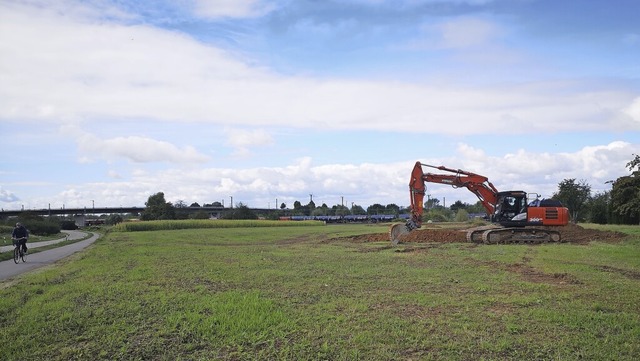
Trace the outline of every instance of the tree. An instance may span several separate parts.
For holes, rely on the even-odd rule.
[[[194,207],[198,208],[200,207],[199,203],[195,202],[193,203],[188,207]]]
[[[362,206],[354,204],[351,208],[351,214],[358,215],[362,215],[366,214],[366,212]]]
[[[351,214],[351,212],[346,206],[342,205],[334,205],[332,208],[332,210],[333,214],[339,216],[343,216]]]
[[[459,200],[458,200],[452,204],[449,208],[455,213],[460,209],[462,209],[466,210],[470,205]]]
[[[452,211],[448,208],[444,207],[437,207],[427,211],[423,216],[423,220],[431,221],[436,222],[447,222],[452,220],[454,216]]]
[[[398,205],[391,203],[392,204],[387,204],[385,208],[385,213],[388,214],[396,215],[400,213],[400,208]]]
[[[282,204],[281,202],[280,208],[281,210],[285,210],[287,206],[286,205],[284,202]]]
[[[482,203],[483,202],[479,200],[473,205],[471,205],[465,208],[470,213],[486,213],[486,209],[484,207]]]
[[[183,200],[179,200],[173,205],[175,217],[174,219],[186,219],[190,218],[190,214],[189,213],[187,204]]]
[[[246,205],[241,202],[237,203],[235,208],[228,212],[222,217],[225,219],[258,219],[258,216]]]
[[[385,206],[376,203],[372,205],[367,208],[367,214],[370,215],[383,214],[386,208]]]
[[[122,215],[118,214],[111,214],[106,218],[105,223],[108,225],[115,225],[124,221]]]
[[[563,203],[569,210],[571,218],[574,223],[578,222],[580,214],[590,197],[591,187],[585,180],[581,180],[577,183],[574,177],[573,179],[564,179],[558,186],[558,192],[554,193],[553,198]]]
[[[427,197],[430,198],[425,202],[424,207],[426,210],[438,207],[440,203],[440,200],[436,198]]]
[[[327,215],[328,211],[329,210],[321,207],[317,208],[310,212],[312,216],[323,216]]]
[[[592,197],[589,203],[590,214],[589,218],[590,222],[600,224],[606,224],[610,223],[611,219],[611,214],[610,207],[611,199],[610,192],[604,192],[602,193],[598,193]]]
[[[159,192],[147,198],[149,200],[145,203],[146,209],[142,212],[141,219],[144,220],[175,219],[175,211],[173,206],[170,202],[166,202],[164,196],[164,192]]]
[[[620,223],[629,224],[640,224],[640,156],[634,154],[634,159],[627,163],[626,167],[631,171],[631,175],[620,177],[613,182],[611,193],[611,209],[616,221]]]

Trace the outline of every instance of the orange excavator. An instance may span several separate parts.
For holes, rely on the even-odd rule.
[[[532,243],[555,242],[561,241],[561,235],[556,227],[567,225],[569,220],[569,212],[559,201],[548,199],[540,200],[538,194],[534,200],[530,200],[527,193],[523,191],[498,191],[494,185],[484,176],[463,170],[425,164],[417,161],[412,171],[409,184],[411,207],[411,218],[404,224],[395,224],[391,226],[389,233],[392,243],[397,244],[402,235],[410,232],[421,227],[426,188],[425,182],[444,184],[457,188],[465,187],[477,196],[484,208],[492,225],[487,227],[481,227],[469,230],[466,237],[469,242],[492,244],[509,243]],[[424,173],[422,166],[436,169],[447,173],[442,174]]]

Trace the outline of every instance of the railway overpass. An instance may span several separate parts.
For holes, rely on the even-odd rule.
[[[49,208],[39,209],[32,209],[10,210],[0,209],[0,219],[5,219],[9,217],[15,217],[25,213],[45,216],[62,215],[73,218],[78,226],[82,227],[86,225],[88,220],[97,218],[99,215],[110,214],[141,214],[147,207],[84,207],[82,208],[67,208],[53,209]],[[211,217],[220,218],[226,213],[233,210],[235,208],[213,207],[182,207],[175,208],[176,212],[184,212],[188,213],[205,212],[209,213]],[[251,210],[257,214],[266,214],[280,210],[277,209],[251,208]]]
[[[50,208],[36,209],[8,210],[0,209],[0,218],[18,216],[25,213],[34,214],[42,216],[61,215],[88,214],[114,214],[137,213],[144,211],[145,207],[99,207],[89,208],[86,207],[82,208],[68,208],[52,209]]]

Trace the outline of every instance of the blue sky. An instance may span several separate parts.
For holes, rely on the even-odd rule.
[[[273,207],[276,199],[292,207],[294,201],[333,204],[408,204],[407,180],[415,160],[486,174],[500,190],[521,189],[550,197],[563,179],[586,180],[596,192],[610,189],[606,182],[629,173],[625,166],[640,150],[640,3],[636,1],[438,0],[346,0],[340,1],[214,0],[146,1],[0,0],[0,207],[4,209],[97,206],[141,206],[154,193],[163,191],[168,202],[205,203],[232,199],[256,207]],[[431,197],[475,203],[473,194],[441,185],[427,185]]]

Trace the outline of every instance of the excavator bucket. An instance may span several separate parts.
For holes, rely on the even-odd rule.
[[[389,234],[392,245],[397,245],[400,241],[401,236],[410,232],[406,225],[401,223],[396,223],[398,224],[394,224],[390,227]]]

